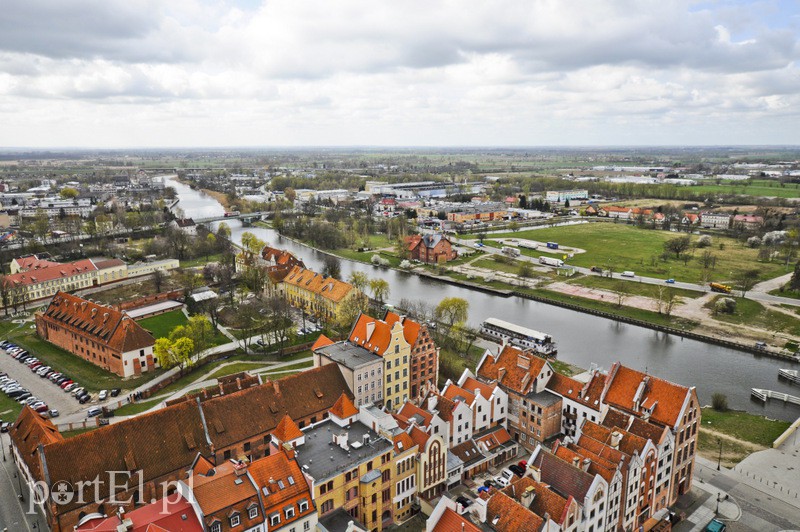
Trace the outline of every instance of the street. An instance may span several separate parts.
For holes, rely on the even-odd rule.
[[[27,505],[27,493],[23,494],[26,499],[22,502],[19,498],[20,489],[14,463],[9,453],[10,439],[7,434],[0,433],[0,444],[2,448],[0,458],[1,462],[0,477],[0,531],[27,532],[45,529],[40,527],[42,520],[37,514],[31,515],[26,515]]]

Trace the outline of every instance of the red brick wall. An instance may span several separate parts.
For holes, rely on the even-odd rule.
[[[183,291],[179,290],[174,290],[172,291],[159,293],[154,295],[141,297],[134,300],[127,301],[113,306],[118,310],[128,310],[142,307],[154,304],[168,300],[174,300],[183,297]]]
[[[411,354],[410,385],[412,400],[416,400],[425,382],[429,380],[434,386],[438,386],[438,357],[437,348],[431,337],[426,327],[422,326],[416,342],[412,347]]]
[[[42,314],[36,316],[36,325],[39,336],[51,343],[73,354],[106,370],[121,376],[124,375],[122,356],[120,352],[113,350],[109,347],[96,341],[93,337],[86,335],[80,330],[62,324]]]

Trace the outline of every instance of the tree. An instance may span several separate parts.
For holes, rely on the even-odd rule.
[[[388,296],[390,289],[389,283],[384,279],[377,278],[369,280],[369,286],[374,298],[378,304],[382,306]]]
[[[153,271],[152,277],[156,290],[156,292],[160,293],[162,289],[165,278],[164,270],[159,269],[155,269],[157,270]]]
[[[296,193],[294,188],[288,187],[284,189],[284,198],[289,202],[293,204],[295,202],[296,198]]]
[[[78,197],[79,193],[77,189],[70,187],[66,187],[61,190],[59,194],[62,199],[73,199]]]
[[[569,208],[570,206],[570,204],[569,199],[565,199],[564,206],[564,208]]]
[[[520,226],[518,222],[514,221],[512,221],[508,224],[508,228],[513,232],[516,232],[520,230]]]
[[[744,298],[747,292],[754,287],[758,280],[760,273],[760,269],[750,269],[738,273],[735,277],[735,285],[741,292],[741,297]]]
[[[369,283],[369,279],[365,273],[357,271],[351,273],[348,281],[352,286],[361,292],[365,292],[366,289]]]
[[[793,274],[790,280],[789,287],[792,290],[800,290],[800,260],[795,265]]]
[[[464,299],[455,297],[448,297],[442,299],[435,309],[434,314],[435,320],[443,324],[449,329],[459,323],[465,323],[468,317],[469,305],[468,301]]]
[[[194,350],[194,346],[192,340],[186,337],[183,337],[173,340],[166,338],[160,338],[156,340],[154,347],[154,353],[161,366],[166,369],[177,366],[180,368],[180,372],[183,373],[185,367],[189,365],[191,361],[191,357]]]
[[[531,265],[528,261],[522,261],[519,266],[518,272],[518,276],[526,279],[532,277],[533,271]]]
[[[523,194],[519,196],[519,205],[521,209],[527,209],[527,196]]]
[[[0,273],[0,301],[4,309],[5,315],[8,316],[8,308],[11,302],[11,287],[9,282],[4,274]]]
[[[690,247],[691,241],[689,236],[684,236],[682,237],[678,237],[665,242],[664,247],[665,251],[675,254],[676,258],[680,258],[681,253],[687,251]]]
[[[341,263],[337,257],[330,255],[326,255],[324,259],[324,265],[322,275],[326,277],[331,277],[335,279],[341,280]]]
[[[711,236],[707,235],[702,235],[698,240],[696,245],[698,248],[702,248],[709,247],[712,245],[712,240]]]
[[[615,284],[615,289],[614,291],[617,297],[617,306],[620,307],[622,306],[624,301],[627,296],[626,287],[626,281],[617,281]]]

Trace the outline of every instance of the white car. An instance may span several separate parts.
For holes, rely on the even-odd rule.
[[[98,400],[102,401],[108,398],[108,391],[106,390],[102,390],[99,392],[98,399]]]

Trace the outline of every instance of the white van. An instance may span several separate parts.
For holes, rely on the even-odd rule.
[[[635,275],[636,274],[632,271],[623,271],[621,274],[622,277],[626,277],[633,278]]]

